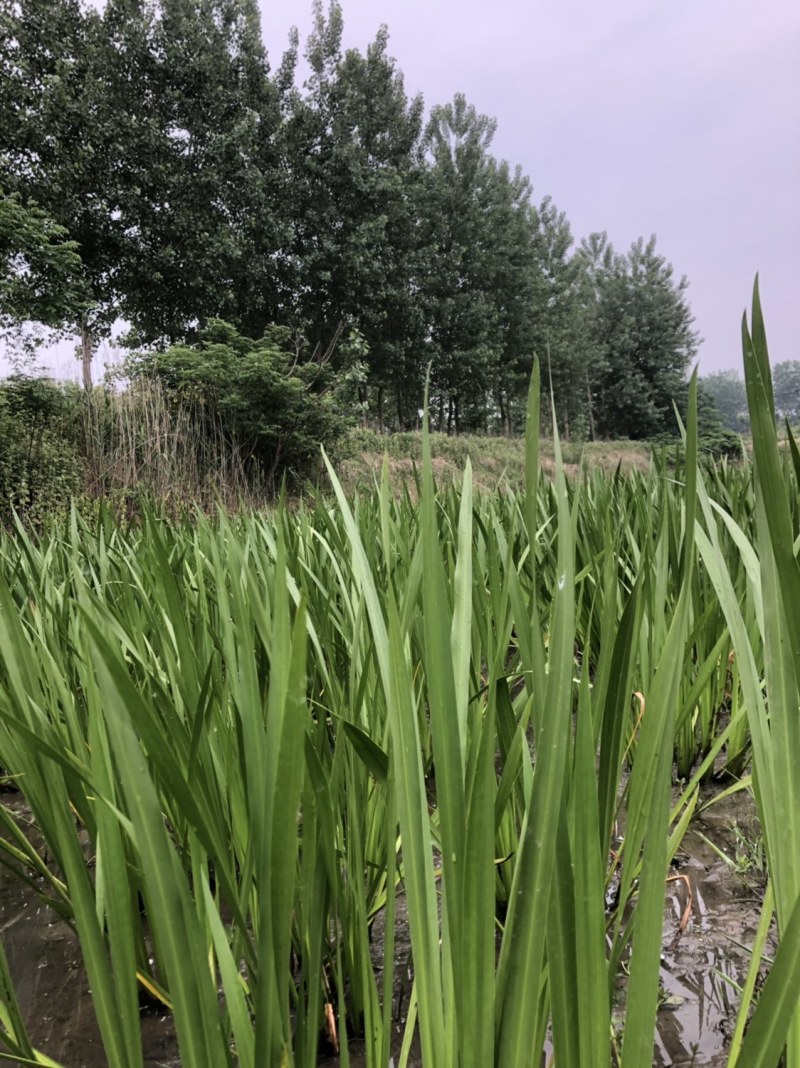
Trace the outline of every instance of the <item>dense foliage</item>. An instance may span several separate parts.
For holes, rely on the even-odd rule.
[[[0,392],[0,520],[8,521],[14,511],[32,523],[68,510],[72,500],[85,487],[84,466],[75,433],[76,398],[73,393],[58,389],[41,380],[16,374],[1,385]]]
[[[740,432],[749,428],[749,417],[747,411],[747,397],[744,383],[736,371],[729,370],[714,373],[703,378],[703,386],[712,398],[720,417],[729,429]]]
[[[127,519],[155,501],[167,511],[262,503],[272,500],[283,484],[295,495],[321,476],[321,440],[330,456],[339,459],[352,426],[343,385],[331,372],[324,354],[302,362],[276,327],[258,342],[244,337],[227,324],[211,321],[195,349],[176,345],[155,357],[150,354],[131,365],[132,380],[124,391],[97,388],[91,393],[41,378],[16,373],[0,383],[0,525],[12,525],[16,515],[30,528],[67,513],[74,499],[81,509],[94,508],[100,500]],[[158,376],[151,367],[157,358]]]
[[[72,314],[81,308],[86,296],[81,287],[81,263],[78,243],[69,239],[67,230],[53,221],[43,210],[32,204],[24,204],[18,194],[4,195],[0,188],[0,342],[21,346],[23,353],[35,343],[35,338],[25,333],[24,325],[30,322],[58,330],[68,323]]]
[[[616,253],[605,235],[594,234],[576,248],[569,222],[548,197],[537,204],[528,177],[491,154],[494,123],[460,96],[426,110],[421,99],[408,97],[382,27],[365,52],[342,49],[342,8],[314,4],[314,27],[304,47],[309,76],[299,85],[300,44],[295,34],[277,65],[267,61],[255,0],[108,0],[101,12],[80,0],[13,0],[0,11],[0,113],[3,117],[0,183],[9,195],[3,209],[26,210],[37,224],[67,239],[61,260],[39,265],[46,292],[81,339],[86,385],[94,345],[118,317],[130,324],[129,342],[139,348],[192,347],[211,320],[220,319],[254,341],[275,325],[309,339],[304,359],[354,330],[362,341],[363,375],[357,387],[360,414],[381,428],[407,429],[417,424],[426,370],[430,364],[432,412],[438,430],[519,431],[534,352],[550,374],[558,416],[568,436],[639,437],[676,430],[671,407],[697,346],[685,288],[650,239]],[[52,321],[53,308],[6,301],[3,313]],[[330,369],[337,374],[343,361],[334,351]],[[16,263],[3,258],[6,279]]]
[[[130,362],[131,373],[160,380],[173,404],[186,404],[220,426],[241,452],[246,462],[255,462],[259,472],[270,485],[283,474],[297,477],[310,472],[320,461],[320,441],[330,450],[347,427],[346,402],[340,386],[330,373],[330,351],[307,358],[298,344],[292,351],[292,339],[287,328],[271,327],[260,340],[249,339],[228,324],[214,319],[202,330],[194,347],[175,345],[160,353],[145,354]]]

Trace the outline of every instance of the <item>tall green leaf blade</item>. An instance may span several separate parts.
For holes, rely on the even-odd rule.
[[[697,391],[695,374],[690,385],[687,442],[684,540],[678,601],[653,678],[631,777],[628,818],[629,824],[625,842],[626,871],[622,878],[628,885],[641,850],[641,870],[635,916],[621,1068],[636,1068],[651,1061],[657,1004],[664,905],[664,885],[667,872],[667,844],[672,746],[683,664],[684,647],[688,634],[695,531],[697,459]]]
[[[742,329],[746,385],[753,438],[756,502],[756,527],[764,600],[764,662],[769,710],[769,741],[774,781],[757,780],[759,793],[767,792],[774,807],[775,829],[767,828],[767,847],[781,937],[788,930],[800,896],[800,794],[796,773],[800,750],[800,564],[793,549],[795,540],[785,468],[780,459],[774,411],[774,401],[765,329],[756,279],[753,298],[751,335],[744,320]],[[793,1016],[788,1037],[788,1063],[800,1063],[800,1009]]]
[[[494,1063],[494,1008],[491,994],[495,970],[495,882],[494,859],[495,824],[494,813],[496,786],[494,767],[495,740],[494,703],[488,702],[481,722],[474,727],[471,745],[478,749],[474,775],[469,786],[467,801],[463,896],[459,906],[463,911],[463,949],[461,958],[463,993],[462,1037],[459,1064],[464,1068],[480,1068]]]
[[[786,1040],[786,1036],[797,1014],[800,997],[800,899],[798,899],[783,930],[780,943],[767,979],[759,996],[758,1004],[747,1031],[740,1055],[735,1062],[736,1068],[777,1068]],[[791,1068],[794,1064],[790,1050],[786,1064]]]
[[[574,896],[577,973],[576,982],[580,1047],[579,1063],[584,1068],[607,1068],[609,1061],[609,1039],[611,1027],[611,1003],[606,961],[605,880],[605,859],[600,850],[600,814],[596,781],[588,666],[588,657],[584,662],[576,727],[575,762],[571,823],[572,852],[574,859]]]
[[[558,554],[546,689],[535,696],[542,710],[536,723],[536,761],[532,789],[520,838],[519,855],[512,883],[509,909],[500,954],[496,992],[497,1057],[500,1068],[519,1068],[536,1062],[540,1053],[532,1048],[542,1025],[536,1008],[542,983],[545,944],[559,814],[562,802],[571,723],[574,646],[574,548],[568,495],[557,431],[554,421],[554,445],[556,457],[556,494],[558,514]]]
[[[456,691],[460,661],[454,661],[455,646],[460,643],[469,654],[469,635],[454,632],[455,622],[451,614],[448,584],[441,553],[436,516],[438,504],[433,481],[430,445],[426,414],[423,430],[423,459],[421,511],[423,547],[423,581],[422,585],[424,650],[431,734],[436,773],[436,788],[444,878],[443,885],[444,941],[451,951],[444,954],[443,968],[450,970],[455,996],[456,1016],[464,1016],[463,983],[462,913],[459,898],[465,876],[464,863],[466,732],[466,699],[460,709]],[[468,590],[461,589],[462,598],[460,627],[469,622],[469,595],[471,591],[471,567],[467,574]],[[458,688],[466,694],[469,682],[458,679]]]
[[[124,668],[102,635],[90,623],[99,690],[108,711],[107,727],[133,829],[134,843],[141,859],[146,904],[173,1006],[183,1062],[189,1068],[207,1068],[210,1059],[222,1066],[229,1064],[229,1053],[220,1028],[216,999],[216,985],[210,971],[203,932],[190,899],[185,878],[165,829],[159,800],[144,756],[132,726],[141,700]]]

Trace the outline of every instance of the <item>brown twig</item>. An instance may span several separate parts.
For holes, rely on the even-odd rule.
[[[337,1030],[334,1009],[331,1002],[326,1002],[324,1007],[325,1013],[326,1030],[327,1036],[333,1048],[335,1053],[339,1053],[339,1046]]]
[[[675,950],[687,926],[692,913],[693,895],[690,881],[685,873],[667,877],[667,882],[681,881],[685,884],[687,892],[687,901],[676,933],[670,944],[669,948]]]

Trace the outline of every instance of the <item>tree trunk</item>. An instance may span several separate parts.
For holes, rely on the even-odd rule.
[[[384,389],[382,385],[379,385],[377,391],[377,410],[379,430],[382,434],[384,431]]]
[[[504,395],[502,390],[498,390],[497,399],[498,407],[500,415],[500,420],[502,433],[507,436],[509,435],[508,418],[506,408],[504,401]]]
[[[595,431],[591,392],[587,374],[586,387],[588,408],[589,430],[590,441],[595,441]]]
[[[92,377],[92,369],[93,345],[91,335],[87,324],[85,318],[82,318],[80,324],[80,353],[82,368],[82,375],[83,389],[90,394],[93,388]]]
[[[358,400],[361,410],[361,424],[364,429],[368,426],[368,393],[366,385],[360,383],[357,389]]]

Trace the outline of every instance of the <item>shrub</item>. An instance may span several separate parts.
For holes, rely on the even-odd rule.
[[[271,327],[261,339],[254,340],[241,335],[232,325],[214,319],[201,333],[198,345],[176,345],[161,353],[140,353],[133,357],[128,368],[134,378],[155,377],[176,405],[189,403],[197,411],[210,415],[209,426],[219,421],[260,475],[273,486],[285,476],[295,485],[314,473],[319,463],[321,443],[331,453],[352,422],[349,400],[331,372],[328,353],[307,358],[302,345],[295,342],[287,328]]]
[[[39,523],[48,515],[64,511],[83,485],[84,465],[75,441],[75,397],[45,379],[16,375],[0,384],[0,520],[7,523],[15,511],[30,522]]]

